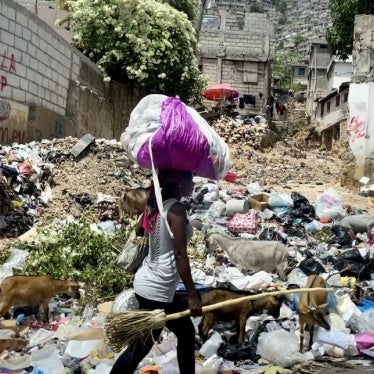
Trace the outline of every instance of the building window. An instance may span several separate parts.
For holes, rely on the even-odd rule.
[[[323,117],[324,113],[324,103],[322,103],[321,106],[321,117]]]
[[[299,77],[300,76],[305,76],[305,68],[301,67],[299,67],[297,71]]]
[[[219,16],[209,15],[207,15],[203,17],[201,28],[203,31],[208,30],[218,30],[220,29],[221,19]]]
[[[335,106],[338,107],[340,106],[340,95],[337,95],[336,98]]]
[[[348,101],[348,92],[344,93],[343,101],[344,103]]]
[[[331,101],[329,101],[328,103],[327,101],[326,109],[326,113],[330,113],[331,109]]]

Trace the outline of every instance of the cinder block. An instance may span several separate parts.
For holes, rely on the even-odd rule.
[[[16,17],[16,13],[14,8],[9,6],[5,3],[3,1],[2,6],[2,14],[11,20],[15,21]]]
[[[13,88],[12,91],[12,97],[15,101],[24,102],[25,102],[26,97],[26,93],[22,90],[15,88]]]
[[[28,27],[28,19],[23,13],[19,12],[17,12],[16,17],[16,22],[22,26],[27,27]]]
[[[360,185],[367,185],[369,183],[370,179],[371,178],[363,176],[359,181]]]
[[[4,29],[8,30],[9,28],[9,19],[2,14],[0,14],[0,23]]]
[[[32,18],[31,20],[30,18],[28,27],[32,33],[37,34],[38,30],[38,25]]]

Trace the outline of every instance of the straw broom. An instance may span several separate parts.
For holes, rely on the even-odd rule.
[[[124,311],[110,314],[106,317],[105,324],[106,334],[112,347],[118,351],[138,340],[146,337],[150,334],[152,330],[158,329],[162,329],[168,321],[185,317],[190,315],[190,310],[186,310],[181,312],[166,315],[163,309],[158,309],[151,311]],[[268,296],[276,296],[288,294],[308,292],[315,292],[319,291],[326,292],[332,291],[332,288],[301,288],[299,289],[285,290],[269,292],[253,295],[246,296],[209,305],[202,308],[203,313],[243,302],[243,301],[256,300]]]

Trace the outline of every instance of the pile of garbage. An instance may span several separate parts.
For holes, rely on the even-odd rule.
[[[242,144],[244,143],[256,149],[261,149],[273,146],[277,139],[277,135],[269,129],[268,124],[265,118],[261,116],[257,116],[249,118],[243,118],[240,116],[233,118],[226,116],[222,116],[221,118],[211,122],[211,125],[220,136],[229,144]]]
[[[75,218],[80,219],[90,213],[102,221],[118,219],[118,199],[122,191],[126,188],[133,188],[146,183],[149,178],[150,173],[139,168],[134,168],[125,153],[122,145],[117,140],[96,139],[90,136],[85,136],[80,139],[69,137],[61,139],[45,140],[23,144],[4,145],[0,147],[0,237],[4,239],[9,238],[16,238],[23,234],[36,225],[41,225],[50,221],[57,217],[64,218],[68,213]]]
[[[361,359],[360,363],[370,364],[374,353],[374,280],[372,216],[350,201],[348,206],[335,189],[327,188],[311,201],[298,191],[278,192],[256,183],[245,183],[247,179],[238,175],[244,171],[237,167],[238,172],[229,172],[226,182],[218,183],[197,177],[194,195],[185,203],[190,205],[190,218],[197,228],[188,249],[194,280],[201,293],[214,288],[221,288],[248,293],[290,290],[305,287],[309,275],[320,274],[326,281],[326,286],[334,290],[329,295],[329,313],[326,317],[332,328],[328,331],[318,326],[311,350],[299,351],[299,331],[297,307],[297,292],[284,296],[278,319],[264,314],[251,315],[247,320],[244,344],[238,344],[235,323],[227,322],[216,323],[205,343],[197,338],[196,349],[197,373],[242,373],[291,368],[297,370],[314,365],[324,371],[338,360]],[[122,146],[116,141],[83,137],[82,139],[68,138],[23,145],[1,146],[2,174],[0,215],[2,238],[20,238],[36,226],[41,227],[55,218],[69,214],[77,221],[88,218],[101,222],[106,236],[127,226],[130,222],[118,223],[118,200],[122,190],[147,184],[150,173],[134,166],[127,158]],[[104,303],[80,307],[76,302],[54,299],[49,300],[51,313],[49,323],[39,323],[31,313],[12,309],[12,320],[2,320],[2,350],[0,354],[0,367],[2,372],[23,373],[108,373],[117,355],[106,338],[104,324],[105,316],[112,311],[135,310],[137,306],[131,288],[127,288]],[[213,252],[206,244],[206,239],[215,234],[231,240],[244,239],[255,247],[261,243],[278,243],[287,250],[287,265],[284,277],[274,271],[248,268],[245,260],[250,256],[234,257],[223,248]],[[171,333],[165,330],[160,341],[140,365],[139,372],[177,373],[175,339]],[[271,166],[270,160],[261,170],[275,179],[287,178],[285,166]],[[28,254],[16,252],[1,269],[0,278],[19,265],[19,258]],[[270,156],[251,151],[251,173],[255,173],[263,160]],[[359,219],[359,228],[353,227],[346,217]],[[241,158],[240,148],[231,153]],[[196,331],[201,319],[195,318]],[[257,155],[260,162],[253,167]],[[183,284],[178,292],[184,293]]]

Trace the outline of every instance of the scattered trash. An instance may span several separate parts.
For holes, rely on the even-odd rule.
[[[261,367],[262,372],[282,372],[283,368],[317,364],[316,358],[321,359],[373,357],[374,277],[372,237],[366,232],[351,233],[335,223],[341,218],[365,213],[358,206],[346,205],[337,190],[325,188],[319,183],[315,203],[295,188],[278,191],[262,188],[260,182],[250,183],[267,175],[268,185],[282,183],[290,168],[283,164],[275,172],[259,151],[262,133],[255,126],[263,127],[264,123],[246,125],[246,136],[257,146],[249,151],[244,148],[234,151],[246,160],[261,161],[264,166],[257,169],[251,164],[250,178],[238,167],[231,169],[226,181],[216,183],[204,178],[195,178],[195,191],[185,204],[189,207],[190,217],[198,223],[189,248],[193,277],[200,292],[213,288],[223,288],[238,292],[255,293],[304,287],[309,274],[320,274],[332,289],[328,295],[328,305],[331,330],[317,329],[311,351],[299,354],[297,294],[283,296],[280,317],[276,319],[265,314],[251,316],[247,321],[244,344],[236,345],[236,326],[226,321],[215,323],[205,344],[197,339],[196,373],[237,373],[255,370],[266,360],[270,365]],[[71,137],[20,146],[16,144],[1,148],[0,234],[6,239],[23,237],[22,248],[12,243],[11,248],[1,254],[0,278],[23,271],[33,265],[36,270],[44,259],[47,272],[57,270],[52,261],[59,262],[61,271],[68,269],[73,258],[79,259],[82,254],[71,251],[82,248],[78,239],[68,243],[59,236],[71,223],[100,242],[101,253],[94,252],[93,257],[106,254],[106,265],[116,258],[115,248],[111,247],[111,254],[105,250],[107,241],[113,244],[118,232],[129,229],[133,223],[127,216],[122,224],[118,220],[118,198],[124,189],[147,185],[151,173],[135,166],[124,155],[124,148],[119,142],[92,139],[73,156],[71,151],[80,140]],[[21,337],[6,337],[8,348],[0,362],[0,367],[12,370],[22,370],[32,367],[35,373],[48,373],[49,364],[57,374],[60,369],[71,372],[108,373],[117,355],[103,338],[106,313],[139,308],[127,275],[121,274],[122,287],[109,294],[104,304],[81,306],[69,304],[67,300],[50,300],[50,319],[48,323],[38,322],[30,310],[12,308],[11,319],[0,321]],[[285,249],[282,266],[284,278],[278,270],[251,263],[252,257],[226,247],[216,251],[205,244],[211,233],[225,236],[230,244],[232,240],[244,241],[263,255],[265,247],[272,247],[277,255]],[[143,361],[139,369],[149,373],[178,374],[175,337],[166,330],[154,350]],[[78,175],[83,182],[90,177],[90,165],[101,168],[100,160],[111,160],[110,168],[102,169],[91,190],[82,182],[63,186],[60,178],[69,171]],[[94,275],[106,276],[100,292],[115,283],[114,268],[104,275],[104,268],[95,268]],[[53,260],[31,251],[39,247],[41,243],[53,247]],[[81,286],[87,297],[93,294],[87,282]],[[360,187],[369,193],[369,181],[363,180]],[[230,222],[236,214],[245,215],[238,223]],[[231,125],[233,121],[223,118],[220,124]],[[223,125],[216,124],[217,131],[228,131]],[[53,221],[54,229],[46,227]],[[89,224],[82,222],[92,218]],[[231,145],[237,141],[233,136]]]

